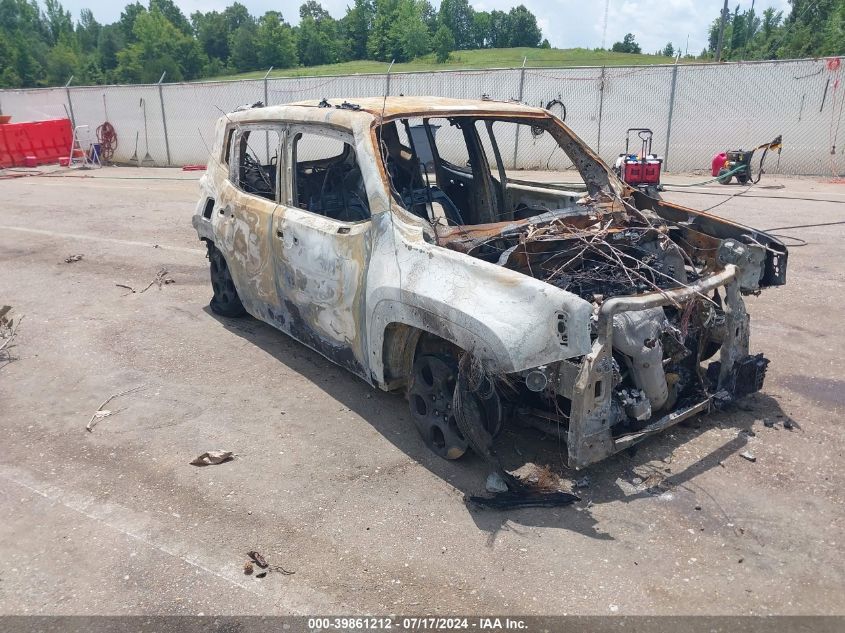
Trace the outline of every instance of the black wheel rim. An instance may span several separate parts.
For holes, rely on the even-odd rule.
[[[468,443],[458,428],[452,409],[452,401],[457,381],[457,365],[450,359],[434,355],[422,355],[415,362],[411,386],[409,390],[409,400],[412,417],[423,439],[429,448],[438,455],[447,459],[457,459],[465,453],[468,447]]]

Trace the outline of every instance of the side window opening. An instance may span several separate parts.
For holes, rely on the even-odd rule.
[[[399,122],[387,123],[381,127],[379,137],[385,153],[387,162],[386,167],[392,187],[401,197],[405,201],[411,191],[424,186],[424,181],[421,162],[413,148],[415,141],[425,134],[421,119],[415,120],[406,119]],[[414,139],[408,134],[410,129]],[[434,165],[427,165],[428,170]]]
[[[395,194],[406,208],[416,215],[431,222],[443,225],[460,225],[465,223],[462,207],[444,189],[440,182],[443,178],[436,156],[435,147],[439,150],[439,141],[435,140],[441,128],[449,124],[444,120],[426,120],[419,118],[408,118],[384,124],[379,130],[388,174]],[[449,157],[465,165],[468,159],[460,157],[460,148],[455,152],[450,153]],[[457,171],[457,167],[449,163],[450,168]]]
[[[473,182],[473,145],[468,134],[472,133],[458,117],[451,119],[426,119],[424,123],[433,156],[432,169],[437,186],[439,202],[446,208],[445,217],[447,221],[452,220],[454,224],[477,224],[475,202],[473,194],[476,189]]]
[[[523,219],[550,212],[555,213],[575,206],[576,202],[587,190],[587,185],[565,148],[543,123],[534,124],[504,120],[486,121],[491,144],[499,150],[502,162],[498,179],[504,183],[500,187],[504,208],[508,209],[514,219]]]
[[[370,210],[362,173],[353,146],[334,135],[308,131],[296,133],[293,142],[293,204],[298,208],[340,221],[349,222],[363,221],[370,218]]]
[[[428,118],[423,121],[425,144],[414,142],[412,147],[417,164],[422,163],[423,152],[433,156],[422,172],[425,177],[422,193],[415,192],[415,196],[428,204],[430,220],[450,224],[478,224],[497,221],[499,202],[490,179],[490,171],[487,167],[485,153],[474,127],[474,119],[470,117],[451,117],[447,118]],[[443,212],[439,214],[435,204],[442,206]],[[417,135],[411,134],[411,141],[415,141]]]
[[[451,169],[467,173],[472,173],[471,147],[467,137],[468,131],[467,125],[470,121],[457,117],[450,119],[427,119],[425,123],[428,129],[432,132],[431,136],[439,157],[443,164]]]
[[[602,187],[595,177],[588,185],[575,161],[577,156],[583,168],[591,163],[579,154],[577,142],[545,118],[519,119],[489,117],[455,116],[402,119],[386,123],[377,131],[381,138],[383,158],[393,193],[406,209],[434,225],[474,225],[525,219],[543,214],[569,212],[585,192]]]
[[[572,159],[561,145],[542,125],[502,120],[491,121],[490,131],[501,152],[509,180],[529,179],[538,172],[549,172],[557,176],[559,175],[569,181],[584,186],[584,182]]]
[[[500,211],[500,219],[512,219],[512,215],[508,211],[506,200],[506,189],[504,185],[507,181],[506,172],[501,152],[493,132],[493,121],[487,120],[476,120],[474,124],[489,167],[492,181]]]
[[[239,150],[238,154],[237,185],[242,191],[274,201],[277,200],[277,186],[278,160],[281,136],[279,130],[242,130],[238,137]]]

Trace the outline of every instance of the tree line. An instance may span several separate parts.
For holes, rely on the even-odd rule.
[[[752,5],[744,10],[738,4],[724,15],[724,28],[720,61],[761,60],[810,58],[845,55],[845,0],[790,0],[791,7],[788,14],[784,16],[784,11],[769,7],[758,13]],[[697,55],[690,55],[678,45],[670,42],[654,54],[671,57],[682,54],[687,59],[711,61],[716,58],[722,26],[722,11],[709,25],[707,46]],[[621,52],[638,53],[642,51],[630,32],[622,42],[614,44],[612,50]]]
[[[43,11],[36,0],[0,0],[0,87],[32,87],[64,84],[73,75],[75,84],[144,83],[156,82],[164,71],[168,81],[199,79],[273,67],[281,69],[356,60],[407,61],[431,54],[442,63],[456,50],[519,47],[548,47],[534,16],[523,4],[506,11],[476,11],[467,0],[442,0],[437,11],[428,0],[352,0],[344,16],[336,20],[315,0],[308,0],[299,7],[299,23],[293,27],[277,10],[254,16],[238,1],[222,11],[194,12],[188,18],[172,0],[151,0],[126,5],[117,22],[101,25],[89,9],[83,9],[77,22],[58,0],[46,0]],[[752,6],[744,10],[738,5],[724,16],[721,60],[775,59],[845,55],[845,0],[791,0],[789,15],[769,7],[758,14]],[[708,27],[708,43],[698,56],[685,54],[685,59],[714,60],[723,20],[719,14]],[[610,50],[625,53],[641,53],[641,47],[630,32]],[[672,57],[682,51],[672,41],[655,54]]]
[[[335,19],[315,0],[308,0],[299,7],[299,24],[293,27],[278,10],[254,16],[238,1],[222,11],[194,12],[188,18],[172,0],[149,0],[147,7],[139,1],[126,5],[117,23],[100,24],[89,9],[83,9],[77,22],[58,0],[46,0],[43,11],[35,0],[0,0],[0,87],[63,85],[73,75],[75,84],[142,83],[157,82],[164,71],[168,81],[188,80],[273,67],[281,69],[356,60],[406,61],[433,53],[439,62],[447,61],[452,51],[465,49],[550,46],[543,38],[535,16],[523,4],[506,11],[475,11],[466,0],[443,0],[436,11],[428,0],[354,0],[342,18]]]
[[[738,4],[725,17],[722,41],[721,60],[735,61],[741,60],[789,59],[845,55],[845,0],[790,0],[791,6],[788,15],[784,16],[784,12],[770,7],[759,13],[752,7],[742,10]],[[721,13],[711,23],[708,30],[708,44],[699,57],[703,59],[713,59],[717,51],[722,21]]]

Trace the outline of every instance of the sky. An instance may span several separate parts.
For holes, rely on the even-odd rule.
[[[653,53],[671,41],[676,48],[686,49],[689,35],[689,53],[698,54],[706,46],[708,26],[721,10],[722,0],[610,0],[606,41],[607,47],[622,39],[626,32],[633,32],[644,52]],[[470,0],[470,5],[479,10],[507,10],[520,3],[528,7],[537,17],[544,35],[555,48],[593,48],[601,46],[605,2],[601,0]],[[116,21],[128,0],[62,0],[62,4],[77,20],[81,9],[90,8],[99,22],[108,23]],[[294,24],[298,21],[298,10],[301,0],[240,0],[255,15],[260,15],[269,9],[281,11],[286,20]],[[196,11],[223,10],[233,0],[174,0],[187,16]],[[350,0],[322,0],[321,4],[336,18],[342,17]],[[789,14],[788,0],[756,0],[754,5],[758,14],[770,6]],[[739,2],[741,9],[751,8],[751,0],[729,0],[731,11]],[[439,0],[432,0],[432,5],[439,6]]]

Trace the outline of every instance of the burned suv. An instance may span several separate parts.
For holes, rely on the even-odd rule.
[[[749,322],[742,296],[785,283],[787,249],[766,233],[658,199],[624,184],[570,129],[549,111],[514,103],[419,97],[381,97],[373,99],[318,101],[245,109],[220,118],[193,224],[209,252],[214,312],[227,317],[249,314],[277,328],[380,389],[406,392],[413,420],[429,448],[447,459],[458,458],[470,447],[485,454],[506,418],[514,417],[566,440],[570,467],[584,467],[683,420],[760,389],[768,361],[761,355],[749,355]]]

